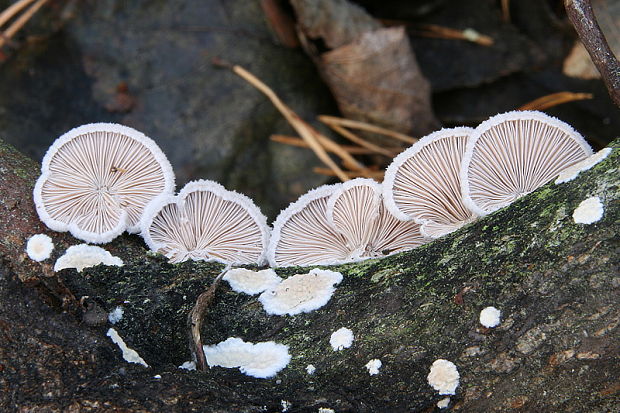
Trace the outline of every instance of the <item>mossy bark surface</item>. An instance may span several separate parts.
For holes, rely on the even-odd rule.
[[[618,287],[619,180],[620,144],[617,140],[609,157],[571,182],[558,185],[551,183],[507,207],[452,234],[411,251],[386,258],[326,268],[343,273],[344,278],[327,305],[315,311],[294,316],[267,316],[257,298],[235,292],[223,281],[205,318],[202,336],[205,344],[214,344],[234,336],[251,342],[274,341],[288,345],[293,360],[272,379],[255,379],[233,369],[214,367],[205,372],[180,370],[178,366],[190,359],[186,318],[198,295],[208,287],[224,266],[212,263],[188,262],[172,266],[161,256],[148,253],[137,236],[122,237],[105,247],[125,261],[124,267],[95,267],[83,271],[65,270],[55,274],[24,256],[25,239],[34,232],[43,231],[29,198],[38,166],[2,145],[3,174],[0,183],[3,230],[0,250],[4,262],[0,285],[0,373],[0,406],[3,410],[76,411],[236,411],[241,412],[282,411],[282,401],[290,402],[289,412],[316,412],[321,406],[340,412],[393,411],[432,411],[441,397],[426,383],[431,362],[442,357],[455,363],[462,379],[449,408],[464,411],[617,411],[620,388]],[[597,195],[606,209],[601,220],[590,225],[576,224],[571,215],[580,202]],[[148,368],[124,362],[117,347],[104,335],[111,326],[149,364]],[[331,333],[344,326],[352,330],[356,338],[350,348],[334,352],[328,343]],[[502,311],[502,325],[488,330],[478,323],[479,311],[491,304]],[[75,241],[68,236],[47,231],[58,245],[55,257]],[[114,327],[107,322],[107,313],[120,305],[125,313]],[[364,364],[377,357],[383,364],[378,375],[370,376]],[[309,269],[275,269],[284,278]],[[305,372],[308,363],[317,367],[313,376]],[[33,292],[32,285],[47,286]]]

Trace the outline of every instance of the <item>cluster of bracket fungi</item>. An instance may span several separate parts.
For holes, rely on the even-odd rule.
[[[475,128],[457,128],[443,129],[423,138],[397,156],[387,170],[383,184],[363,178],[313,189],[283,210],[270,228],[265,217],[251,199],[207,179],[190,182],[175,196],[174,172],[167,158],[152,140],[134,129],[116,124],[98,123],[81,126],[66,133],[55,141],[42,160],[42,173],[34,189],[35,206],[41,219],[52,231],[69,231],[77,238],[96,244],[108,242],[123,232],[140,233],[151,250],[163,253],[173,262],[189,260],[211,260],[235,264],[265,264],[276,266],[338,264],[387,255],[414,248],[457,229],[481,216],[503,207],[544,184],[568,167],[590,156],[593,152],[582,136],[565,123],[540,112],[516,111],[493,116]]]

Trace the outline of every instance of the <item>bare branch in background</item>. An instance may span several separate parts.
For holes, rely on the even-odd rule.
[[[620,64],[610,48],[597,22],[593,12],[590,0],[565,0],[564,4],[568,15],[581,41],[587,50],[593,62],[602,76],[604,83],[613,102],[620,108]]]

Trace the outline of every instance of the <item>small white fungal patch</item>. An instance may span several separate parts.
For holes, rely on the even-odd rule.
[[[268,289],[273,288],[279,284],[282,280],[272,269],[267,269],[259,271],[254,271],[243,268],[237,268],[228,271],[223,277],[230,285],[234,291],[251,295],[259,294]]]
[[[268,314],[279,315],[294,315],[315,310],[327,304],[335,290],[334,285],[340,283],[343,277],[341,273],[327,270],[313,269],[309,273],[303,274],[297,274],[286,279],[273,288],[266,290],[259,296],[259,300]]]
[[[318,413],[335,413],[334,409],[321,407],[318,409]]]
[[[591,224],[598,221],[602,218],[604,210],[603,205],[598,197],[590,197],[580,203],[578,207],[574,210],[573,215],[573,219],[575,223],[586,224]]]
[[[190,371],[194,371],[196,370],[196,366],[195,362],[191,361],[187,361],[182,364],[183,365],[178,366],[179,369],[184,369]]]
[[[39,262],[49,258],[54,248],[54,245],[51,238],[45,234],[35,234],[29,238],[26,249],[27,255],[33,260]]]
[[[440,409],[444,409],[448,407],[451,399],[449,398],[451,397],[447,397],[442,399],[437,402],[437,407]]]
[[[231,337],[224,341],[212,346],[202,346],[208,363],[210,367],[217,366],[228,368],[239,368],[241,372],[247,375],[258,378],[268,378],[273,376],[289,364],[291,357],[288,352],[288,346],[282,344],[278,344],[272,341],[256,343],[246,342],[239,338]]]
[[[66,268],[75,268],[79,273],[85,268],[95,266],[101,264],[107,265],[122,266],[123,262],[121,259],[112,255],[107,251],[100,247],[84,244],[80,244],[69,247],[63,256],[59,257],[54,266],[54,271],[56,272]]]
[[[484,327],[491,328],[498,326],[500,323],[501,315],[501,311],[494,307],[490,306],[485,308],[480,312],[479,319],[480,322]]]
[[[331,334],[330,339],[330,344],[334,351],[339,351],[345,348],[349,348],[352,344],[354,340],[354,336],[352,331],[348,328],[342,327],[336,331]]]
[[[428,382],[434,389],[438,391],[440,395],[451,395],[455,394],[455,391],[459,384],[459,380],[460,376],[456,367],[452,362],[443,359],[439,359],[434,361],[431,366],[430,371],[427,377]]]
[[[284,400],[281,400],[282,412],[286,412],[292,407],[292,403],[288,401]]]
[[[316,367],[314,365],[310,364],[306,366],[306,370],[307,374],[312,375],[313,375],[316,370]]]
[[[124,312],[123,308],[119,306],[117,306],[113,311],[108,314],[108,320],[111,324],[115,324],[121,320],[123,316]]]
[[[574,180],[578,176],[580,172],[587,170],[591,168],[603,160],[612,152],[612,148],[605,148],[585,159],[567,168],[560,172],[560,173],[555,181],[556,185]]]
[[[382,366],[382,362],[378,359],[372,359],[364,366],[367,368],[370,375],[375,375],[379,374],[379,370]]]
[[[107,336],[110,337],[113,342],[118,345],[122,352],[123,358],[128,362],[140,364],[144,366],[144,367],[148,367],[148,365],[139,355],[136,351],[128,347],[115,329],[111,328],[107,332]]]

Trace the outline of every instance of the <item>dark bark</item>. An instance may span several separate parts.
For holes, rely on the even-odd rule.
[[[153,412],[171,411],[234,412],[282,411],[281,400],[293,403],[288,411],[315,412],[322,406],[339,412],[394,411],[432,411],[439,397],[426,382],[429,366],[438,357],[454,361],[462,377],[450,408],[463,411],[617,411],[620,387],[618,355],[618,263],[620,142],[608,158],[573,181],[560,185],[550,184],[513,204],[446,237],[409,252],[379,260],[333,267],[345,276],[328,305],[316,311],[292,317],[267,316],[255,297],[234,293],[225,282],[218,288],[204,321],[201,337],[205,344],[213,344],[235,335],[252,342],[272,340],[289,345],[292,363],[271,379],[253,379],[234,369],[213,368],[203,372],[189,372],[176,368],[190,357],[186,320],[199,295],[207,289],[223,266],[210,263],[169,264],[160,256],[148,253],[138,237],[124,236],[105,247],[127,263],[122,267],[95,267],[80,273],[68,269],[56,274],[24,256],[25,238],[44,229],[32,207],[31,192],[38,166],[6,146],[0,146],[0,255],[3,261],[0,282],[0,410],[61,412],[94,411]],[[108,312],[120,304],[125,310],[124,318],[113,327],[150,364],[148,368],[126,362],[105,334],[110,325],[91,316],[94,308]],[[602,220],[590,225],[574,224],[571,214],[582,200],[598,195],[606,208]],[[351,348],[335,353],[328,344],[330,333],[344,326],[353,330],[356,338]],[[479,311],[490,304],[502,310],[503,323],[493,330],[478,325]],[[57,246],[54,258],[75,241],[65,234],[50,233]],[[379,374],[371,377],[363,365],[375,357],[384,362]],[[282,277],[298,272],[298,268],[276,270]],[[315,364],[317,373],[308,376],[305,366]]]

